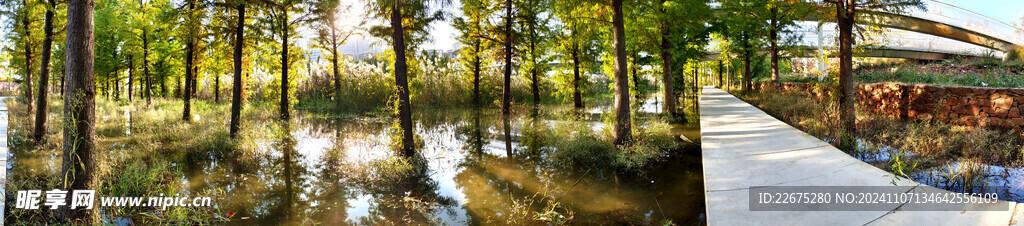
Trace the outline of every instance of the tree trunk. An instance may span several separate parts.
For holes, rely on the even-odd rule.
[[[232,97],[230,129],[230,135],[232,139],[237,138],[237,135],[240,129],[240,115],[242,99],[242,88],[243,84],[242,75],[242,60],[244,41],[243,43],[245,12],[245,4],[238,4],[236,8],[238,15],[237,24],[235,28],[235,42],[233,59],[234,63],[234,72],[232,92]]]
[[[24,27],[25,31],[24,35],[25,43],[25,48],[24,52],[26,63],[26,76],[23,82],[26,85],[22,88],[25,90],[25,94],[28,113],[32,114],[33,110],[32,74],[33,74],[32,68],[33,64],[32,59],[32,47],[30,42],[31,32],[31,21],[29,15],[30,13],[28,9],[29,7],[27,0],[23,0],[23,8],[25,11],[24,15],[22,15],[22,23]]]
[[[539,104],[540,100],[539,87],[538,70],[538,65],[536,59],[536,37],[534,25],[534,22],[532,22],[528,25],[530,25],[531,38],[530,43],[530,56],[532,65],[530,69],[531,77],[531,85],[533,97],[533,104]]]
[[[771,80],[773,83],[777,83],[779,78],[778,55],[779,51],[777,41],[778,43],[778,36],[777,25],[778,21],[775,19],[777,16],[777,7],[772,7],[770,11],[772,19],[770,20],[769,35],[770,52],[771,70]]]
[[[691,92],[695,94],[693,95],[696,96],[697,85],[698,87],[699,85],[699,79],[698,75],[700,68],[700,63],[699,61],[694,63],[693,78],[693,86],[691,86]]]
[[[40,108],[36,110],[35,125],[33,137],[36,142],[41,141],[46,134],[47,94],[49,75],[49,64],[51,56],[51,52],[53,29],[54,11],[49,6],[45,14],[44,29],[44,38],[42,52],[38,91],[38,96],[36,100],[36,105]],[[49,5],[54,7],[56,3],[54,0],[49,0]]]
[[[415,154],[415,150],[413,134],[413,126],[411,118],[411,104],[409,100],[409,90],[407,78],[407,72],[408,68],[406,60],[406,49],[402,24],[402,16],[399,5],[402,1],[396,0],[391,10],[391,16],[390,20],[392,28],[393,51],[395,52],[395,80],[398,91],[399,100],[398,105],[399,122],[402,134],[401,139],[400,148],[402,156],[407,157],[411,157]]]
[[[666,24],[671,22],[668,20],[664,20],[661,25],[661,44],[660,46],[662,62],[663,89],[664,103],[664,111],[671,114],[674,114],[676,109],[677,99],[674,92],[672,70],[672,56],[670,51],[671,45],[668,39],[669,35],[669,31]],[[661,0],[662,6],[666,0]],[[664,14],[664,9],[662,11]]]
[[[191,91],[190,93],[192,83],[190,82],[194,74],[194,60],[195,38],[190,35],[187,39],[186,61],[186,68],[184,82],[184,90],[182,90],[182,95],[184,103],[182,119],[188,123],[191,119]],[[192,10],[194,10],[194,0],[188,1],[189,7],[189,16],[190,20],[194,20]],[[189,21],[189,23],[194,23],[194,21]]]
[[[119,87],[120,82],[119,71],[115,70],[114,75],[114,80],[113,82],[114,86],[112,91],[113,97],[114,95],[114,100],[119,100],[120,94],[120,85]]]
[[[751,73],[750,63],[751,59],[751,55],[750,51],[746,51],[744,54],[744,64],[745,64],[743,84],[743,90],[744,92],[752,90]]]
[[[94,68],[94,39],[93,16],[95,4],[94,0],[69,0],[67,8],[65,63],[66,74],[70,76],[66,81],[67,92],[64,93],[64,111],[62,173],[62,190],[95,190],[94,172],[96,171],[94,151],[95,91]],[[66,205],[61,207],[65,216],[70,220],[80,219],[89,222],[94,222],[93,213],[99,208],[94,208],[90,210],[70,209],[68,205],[73,204],[72,195],[67,195],[65,201]]]
[[[638,65],[637,64],[637,56],[635,56],[634,55],[633,62],[630,66],[632,72],[632,76],[633,90],[634,88],[635,92],[633,95],[635,101],[640,101],[641,95],[639,76],[637,72]]]
[[[186,56],[186,66],[185,77],[183,78],[184,88],[179,91],[181,94],[184,103],[182,120],[187,121],[191,121],[191,92],[188,91],[191,90],[191,84],[190,79],[193,75],[193,69],[194,43],[190,38],[187,45]]]
[[[502,95],[502,114],[509,114],[510,110],[511,92],[511,88],[510,83],[511,83],[513,47],[512,32],[512,21],[513,17],[512,12],[512,4],[511,0],[506,0],[505,30],[504,48],[505,59],[504,72],[504,79]]]
[[[613,134],[614,144],[619,145],[627,143],[631,141],[631,121],[629,103],[629,88],[626,68],[627,66],[624,25],[623,12],[622,5],[624,0],[612,0],[613,13],[613,25],[614,47],[616,59],[615,75],[615,101],[614,105],[616,122],[613,126]]]
[[[191,83],[191,88],[190,92],[192,97],[197,100],[199,99],[198,92],[197,93],[198,87],[197,83],[198,77],[198,71],[199,67],[198,63],[194,62],[199,58],[194,57],[193,60],[193,71],[192,76],[190,81]]]
[[[129,69],[128,67],[129,72],[127,88],[128,92],[128,98],[131,103],[133,100],[133,80],[134,74],[133,59],[133,55],[129,55],[128,59],[128,63]]]
[[[334,94],[336,105],[337,110],[341,111],[342,103],[342,99],[340,75],[340,70],[338,60],[338,46],[339,44],[337,38],[337,30],[332,20],[331,25],[331,34],[332,42],[331,40],[332,48],[331,50],[332,54],[332,65],[334,81]]]
[[[580,83],[581,83],[580,66],[579,53],[579,49],[578,45],[574,45],[572,50],[573,68],[573,78],[572,82],[573,92],[573,98],[574,108],[579,109],[584,108],[584,104],[582,98]]]
[[[287,11],[285,11],[281,23],[283,29],[282,34],[282,47],[283,49],[281,57],[281,64],[282,72],[280,92],[281,94],[279,107],[280,111],[280,117],[282,120],[286,120],[290,118],[289,108],[288,93],[289,85],[288,74],[289,70],[288,37],[288,32]]]
[[[480,89],[479,91],[481,75],[480,77],[481,65],[480,51],[481,49],[481,42],[478,38],[474,44],[474,50],[473,73],[474,78],[473,83],[473,104],[477,106],[481,105],[480,100]]]
[[[219,98],[220,91],[219,93],[219,86],[220,76],[217,74],[215,74],[214,77],[214,92],[215,102],[213,103],[219,103],[220,99]]]
[[[722,60],[718,60],[718,84],[720,88],[724,87],[723,72],[724,69]]]
[[[854,110],[855,97],[854,90],[855,86],[852,75],[852,66],[853,62],[852,53],[853,38],[852,37],[853,32],[852,30],[855,23],[855,6],[847,4],[843,1],[839,1],[836,8],[837,12],[839,35],[839,78],[841,98],[840,99],[840,117],[846,131],[851,135],[856,131],[856,116]]]
[[[110,89],[111,91],[110,84],[110,77],[109,73],[105,75],[104,82],[103,94],[106,99],[106,100],[110,100]]]
[[[62,96],[65,91],[65,88],[64,83],[67,76],[66,71],[63,71],[62,69],[62,75],[60,85],[60,93]]]
[[[146,82],[145,91],[146,103],[149,107],[151,104],[151,77],[149,72],[148,63],[148,41],[147,32],[144,28],[142,32],[143,48],[143,71],[145,75],[145,84]]]

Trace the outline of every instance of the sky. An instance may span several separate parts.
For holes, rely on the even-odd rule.
[[[937,0],[939,1],[971,11],[1014,26],[1014,27],[1021,28],[1022,21],[1021,17],[1024,17],[1024,0]],[[458,44],[455,38],[460,33],[449,25],[451,23],[447,22],[436,22],[431,25],[432,42],[426,44],[421,49],[443,49],[447,50],[452,49]],[[448,6],[446,10],[457,15],[462,15],[456,10],[460,4],[458,0],[455,0],[452,5]],[[343,0],[357,3],[361,3],[361,0]],[[363,51],[369,47],[363,46]],[[369,42],[363,41],[364,44]]]
[[[1024,17],[1024,0],[940,0],[940,1],[978,13],[1014,26],[1020,28],[1022,23],[1021,17]],[[455,39],[460,33],[452,27],[449,21],[434,22],[430,27],[431,41],[420,48],[428,50],[438,49],[445,50],[454,49],[458,44]],[[383,49],[387,47],[377,39],[363,35],[354,35],[340,50],[347,54],[351,54]],[[364,0],[341,0],[343,4],[353,5],[352,9],[342,20],[342,24],[356,25],[359,20],[365,16]],[[443,10],[449,13],[459,15],[458,7],[461,5],[459,0],[455,0]],[[365,28],[381,22],[378,20],[369,20]],[[0,29],[0,37],[4,37],[8,29]],[[312,39],[312,32],[302,32]],[[7,18],[0,16],[0,20],[6,20]]]
[[[1024,0],[941,0],[942,2],[962,8],[967,10],[972,11],[1017,27],[1021,27],[1021,17],[1024,17]]]

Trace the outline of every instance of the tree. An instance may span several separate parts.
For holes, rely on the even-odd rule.
[[[65,81],[66,92],[64,94],[64,119],[63,139],[62,180],[63,190],[94,190],[94,174],[96,170],[96,158],[94,154],[94,147],[95,131],[93,126],[95,119],[95,81],[93,71],[93,49],[94,37],[93,23],[94,0],[69,0],[67,13],[66,56],[66,73],[68,77]],[[93,220],[92,210],[72,210],[65,204],[63,208],[64,216],[73,219]],[[72,204],[72,195],[66,197],[67,204]]]
[[[142,56],[140,60],[144,81],[140,81],[140,90],[145,97],[147,106],[150,106],[152,102],[152,77],[150,73],[150,34],[156,29],[162,29],[168,25],[162,21],[158,21],[154,16],[158,15],[160,8],[154,7],[150,0],[141,0],[137,9],[133,10],[134,14],[132,19],[133,35],[138,38],[134,44],[136,53],[140,50]]]
[[[561,31],[555,40],[557,41],[556,50],[561,53],[559,55],[562,67],[559,71],[570,71],[567,78],[563,78],[564,73],[556,74],[556,79],[567,80],[569,90],[565,95],[572,101],[575,109],[582,109],[584,105],[583,99],[584,87],[588,77],[582,73],[595,72],[597,58],[602,49],[599,40],[604,34],[602,30],[590,25],[591,22],[598,21],[604,23],[608,22],[595,17],[602,7],[589,1],[573,0],[555,0],[552,5],[552,12],[560,22],[560,27],[552,30]]]
[[[398,148],[399,154],[405,157],[412,157],[415,153],[411,105],[409,98],[407,52],[415,52],[409,51],[410,47],[414,48],[425,39],[425,27],[433,21],[443,18],[443,14],[439,12],[430,13],[427,6],[430,1],[443,4],[448,2],[442,0],[428,1],[376,0],[366,0],[370,12],[374,17],[386,20],[388,23],[373,27],[370,32],[372,35],[383,38],[391,43],[392,50],[394,54],[394,65],[393,70],[397,91],[397,103],[396,110],[399,121],[400,134]]]
[[[23,40],[24,48],[24,57],[26,64],[25,68],[24,87],[28,113],[31,113],[33,109],[32,98],[33,100],[32,87],[32,78],[33,70],[32,72],[33,59],[32,50],[34,49],[34,45],[31,39],[31,32],[32,28],[31,24],[30,15],[32,15],[31,10],[33,5],[28,2],[28,0],[23,0],[22,9],[19,13],[21,18],[23,31],[22,35],[28,39]]]
[[[46,135],[47,93],[48,95],[47,88],[48,85],[52,42],[53,38],[54,14],[56,4],[55,0],[48,0],[45,14],[44,31],[44,38],[41,55],[41,61],[39,81],[38,92],[38,96],[36,102],[39,107],[36,111],[35,124],[33,135],[34,140],[38,142]]]
[[[549,30],[548,27],[550,16],[546,9],[549,5],[549,0],[521,0],[520,10],[519,14],[521,30],[524,35],[522,44],[525,48],[526,66],[524,70],[529,76],[531,83],[531,90],[534,104],[540,103],[540,92],[539,88],[541,82],[540,75],[546,72],[549,61],[547,55]]]
[[[480,91],[481,67],[485,60],[483,53],[487,48],[488,35],[486,29],[487,18],[492,12],[490,10],[490,1],[484,0],[463,0],[461,9],[462,13],[462,17],[455,18],[453,22],[453,26],[460,31],[461,35],[457,38],[464,46],[460,51],[459,58],[464,68],[472,73],[472,101],[473,105],[480,105]]]
[[[312,7],[302,0],[281,0],[279,1],[267,1],[268,9],[267,15],[268,15],[264,23],[280,40],[281,44],[280,65],[281,69],[280,92],[280,100],[279,105],[280,119],[286,120],[290,118],[289,83],[289,72],[293,63],[290,59],[289,50],[290,49],[289,40],[296,34],[292,32],[297,24],[307,22],[312,14],[313,10],[304,7]],[[300,16],[293,18],[288,15],[291,13],[295,13]]]
[[[628,78],[626,69],[627,65],[626,42],[623,14],[623,0],[612,0],[611,9],[613,11],[612,20],[613,26],[612,26],[615,63],[614,76],[615,98],[614,102],[615,122],[613,126],[613,143],[617,145],[622,145],[632,140],[631,131],[631,125]]]
[[[95,13],[95,29],[97,32],[95,38],[96,53],[95,66],[95,72],[99,78],[101,84],[104,97],[109,99],[112,94],[116,97],[116,87],[119,83],[121,70],[124,69],[124,65],[127,46],[126,41],[129,36],[127,29],[123,29],[125,19],[122,14],[124,7],[118,0],[104,3]]]
[[[727,12],[722,19],[726,27],[724,32],[733,45],[730,47],[735,49],[741,56],[744,66],[744,70],[742,90],[745,92],[751,89],[752,83],[750,64],[754,55],[762,48],[764,41],[760,37],[767,33],[767,28],[764,10],[767,9],[764,4],[763,0],[731,0],[722,2],[722,11]]]
[[[246,5],[244,1],[237,1],[235,4],[235,9],[237,13],[235,31],[235,36],[233,50],[233,61],[234,71],[232,91],[231,116],[230,115],[229,133],[231,138],[237,138],[237,135],[241,127],[240,116],[242,104],[243,75],[242,74],[242,62],[244,43],[244,38],[245,16]]]
[[[514,19],[515,15],[513,9],[514,4],[512,0],[504,0],[503,3],[505,10],[503,17],[504,22],[503,29],[500,30],[503,35],[500,41],[503,45],[504,61],[502,97],[502,113],[507,116],[510,112],[511,98],[511,78],[513,63],[515,37],[513,27]]]
[[[194,82],[196,74],[196,69],[197,41],[200,35],[199,30],[201,29],[202,23],[200,16],[201,12],[196,9],[196,0],[187,0],[186,4],[187,8],[184,13],[185,15],[185,25],[181,28],[185,29],[183,40],[185,38],[186,45],[184,91],[182,94],[183,103],[183,111],[182,120],[187,122],[191,120],[191,98],[195,88]]]
[[[767,9],[758,11],[766,15],[760,17],[767,19],[766,26],[768,33],[768,48],[770,59],[771,78],[772,82],[778,82],[779,74],[779,68],[778,64],[779,58],[779,52],[781,48],[779,33],[791,33],[790,28],[796,25],[796,21],[804,19],[814,5],[802,0],[769,0],[762,4]],[[797,36],[789,36],[789,40],[796,40]]]
[[[347,27],[343,24],[339,24],[339,16],[343,13],[350,12],[352,5],[343,5],[337,0],[327,0],[320,2],[316,13],[316,17],[314,26],[318,33],[316,47],[326,51],[331,61],[334,84],[334,97],[337,110],[341,110],[342,97],[341,94],[341,79],[339,64],[339,56],[338,47],[344,44],[351,35],[355,34],[358,30],[357,28],[362,27],[366,22],[365,16],[358,24],[352,24]]]
[[[877,20],[875,12],[900,12],[912,7],[923,7],[921,0],[824,0],[824,2],[833,6],[835,10],[835,18],[839,32],[839,44],[838,48],[839,66],[839,70],[840,118],[848,134],[852,134],[856,132],[855,95],[854,90],[856,86],[852,76],[853,64],[853,28],[863,29],[858,26],[858,18],[862,13],[865,17],[859,19],[868,21]]]
[[[670,4],[666,4],[666,0],[660,0],[659,11],[658,26],[660,30],[660,57],[662,61],[662,74],[664,106],[664,111],[670,114],[674,114],[676,108],[677,100],[674,89],[673,79],[674,79],[672,67],[672,56],[671,51],[672,43],[669,39],[671,34],[670,30],[671,24],[675,22],[675,17],[670,17],[669,14]]]

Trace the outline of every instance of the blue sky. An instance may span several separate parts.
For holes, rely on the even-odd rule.
[[[978,13],[1014,26],[1020,28],[1022,22],[1021,17],[1024,17],[1024,0],[940,0],[940,1]],[[424,44],[423,49],[453,49],[457,44],[455,37],[459,34],[450,26],[449,22],[432,23],[432,42]],[[364,37],[354,37],[342,48],[342,52],[349,53],[363,52],[373,49],[381,49],[381,46],[372,46],[376,42],[374,38]],[[360,6],[364,2],[361,0],[342,0],[343,3],[356,5],[351,13],[356,17],[360,16],[364,13]],[[457,7],[461,5],[458,0],[456,0],[445,9],[451,13],[458,13]],[[0,35],[7,31],[5,29],[0,31]],[[370,25],[378,22],[370,20]],[[0,21],[7,18],[0,17]],[[347,20],[356,20],[354,17]]]
[[[1024,0],[937,0],[945,3],[971,11],[1014,26],[1021,29],[1022,22],[1021,17],[1024,17]],[[422,48],[427,49],[451,49],[458,43],[454,40],[458,33],[447,23],[436,23],[432,24],[433,30],[432,34],[433,38],[433,43],[428,43]],[[454,0],[454,4],[448,7],[456,7],[460,5],[458,0]],[[450,12],[457,13],[457,10],[449,9]]]
[[[1021,17],[1024,17],[1024,0],[941,0],[942,2],[962,8],[975,12],[1006,23],[1020,27],[1021,23]]]

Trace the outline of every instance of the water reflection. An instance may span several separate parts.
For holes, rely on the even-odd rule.
[[[388,148],[390,124],[382,120],[368,119],[345,119],[307,116],[288,121],[261,122],[250,125],[270,131],[273,135],[257,141],[258,150],[251,154],[225,154],[166,156],[183,173],[175,180],[182,196],[214,196],[219,213],[233,213],[231,225],[262,224],[305,225],[446,223],[451,224],[503,224],[527,212],[545,212],[549,200],[558,200],[574,217],[573,223],[629,223],[652,224],[667,218],[678,224],[695,224],[700,221],[704,208],[699,151],[695,146],[689,146],[668,163],[645,178],[627,176],[619,178],[612,172],[597,170],[589,172],[563,166],[547,158],[552,151],[550,137],[552,126],[565,119],[578,117],[593,125],[602,125],[599,115],[577,113],[561,108],[534,106],[512,115],[504,115],[493,109],[464,109],[419,111],[415,115],[415,132],[423,143],[416,158],[408,160],[396,159]],[[53,169],[54,158],[40,158],[41,153],[15,153],[19,169]],[[692,125],[674,125],[674,131],[699,141],[699,129]],[[24,176],[32,173],[16,172]]]

